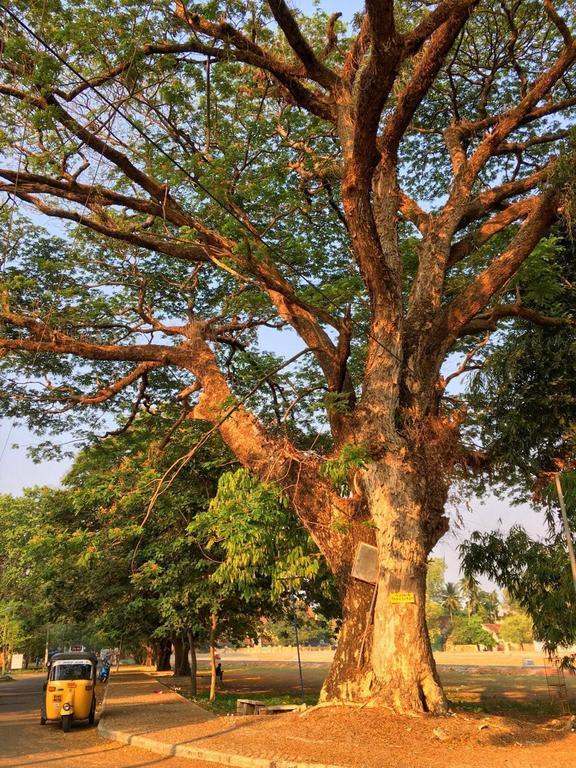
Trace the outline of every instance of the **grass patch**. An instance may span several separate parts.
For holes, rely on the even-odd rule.
[[[463,712],[476,712],[508,715],[513,712],[520,714],[557,716],[561,711],[561,706],[554,692],[549,686],[545,674],[497,674],[492,671],[472,675],[461,672],[442,675],[445,691],[452,707]],[[566,678],[568,696],[572,706],[576,701],[576,690],[573,679]]]
[[[236,714],[237,699],[253,698],[264,703],[269,706],[288,704],[300,705],[302,702],[300,696],[289,695],[281,696],[251,696],[249,692],[237,693],[217,693],[215,701],[209,702],[209,692],[199,692],[196,697],[188,697],[193,701],[206,709],[219,714]],[[318,693],[305,693],[304,702],[307,706],[314,706],[318,700]]]

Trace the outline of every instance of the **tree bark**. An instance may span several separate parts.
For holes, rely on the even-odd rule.
[[[154,666],[154,648],[152,644],[145,643],[143,646],[144,666]]]
[[[211,672],[209,701],[213,701],[215,699],[216,691],[216,660],[215,645],[216,639],[217,617],[216,613],[212,613],[210,619],[210,631],[209,635],[210,657],[210,668]]]
[[[172,649],[172,641],[168,638],[163,638],[158,644],[156,654],[156,667],[157,671],[171,671],[171,665],[170,661]]]
[[[195,641],[193,632],[189,631],[187,635],[188,637],[188,643],[190,651],[190,680],[191,694],[194,698],[197,694],[197,658]]]
[[[365,469],[363,480],[365,496],[376,531],[376,542],[379,558],[378,582],[375,586],[351,578],[350,569],[354,552],[350,551],[350,564],[342,569],[340,582],[343,602],[343,620],[335,658],[321,694],[321,701],[361,702],[373,706],[388,706],[399,712],[430,712],[438,714],[447,711],[447,704],[437,673],[425,620],[426,563],[430,551],[445,528],[445,521],[438,520],[437,512],[426,505],[429,486],[407,464],[389,459],[389,463],[373,463]],[[431,531],[431,518],[435,519],[435,536]]]
[[[182,663],[182,657],[183,653],[182,642],[181,638],[178,636],[174,636],[172,639],[172,643],[174,654],[174,674],[178,676]]]
[[[190,673],[190,665],[188,655],[189,650],[187,638],[183,635],[178,635],[173,638],[173,644],[175,657],[174,670],[174,676],[188,676]]]

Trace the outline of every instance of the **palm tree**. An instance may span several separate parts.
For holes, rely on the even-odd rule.
[[[477,613],[481,605],[481,592],[478,580],[473,575],[468,575],[460,580],[459,585],[460,593],[465,597],[468,616],[470,618],[471,615]]]
[[[500,608],[500,601],[496,591],[492,591],[491,593],[483,593],[481,600],[481,604],[487,614],[488,620],[491,622],[497,621]]]
[[[458,584],[447,582],[445,586],[442,603],[443,608],[447,611],[452,622],[454,612],[461,610],[461,602]]]

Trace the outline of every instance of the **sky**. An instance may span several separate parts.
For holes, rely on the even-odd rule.
[[[474,498],[466,505],[461,505],[451,513],[452,523],[451,530],[437,546],[433,556],[444,557],[447,563],[447,580],[454,581],[459,578],[457,547],[474,530],[492,530],[500,525],[507,531],[513,523],[520,522],[535,536],[543,533],[543,515],[527,506],[515,506],[491,496],[483,501]],[[7,420],[1,420],[0,425],[0,493],[19,494],[25,486],[46,485],[57,487],[70,465],[70,460],[57,461],[45,461],[35,465],[27,455],[27,448],[45,439],[32,434],[24,427],[16,427]],[[342,11],[344,20],[349,20],[356,11],[361,10],[363,3],[356,0],[321,0],[318,4],[328,12]],[[285,335],[280,343],[277,336],[265,340],[267,346],[277,352],[279,346],[287,355],[292,354],[292,343]],[[307,12],[316,4],[308,0],[299,0],[291,5]]]

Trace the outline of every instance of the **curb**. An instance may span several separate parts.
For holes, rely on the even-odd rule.
[[[151,752],[165,756],[174,756],[231,766],[235,768],[345,768],[344,766],[316,763],[306,763],[290,760],[261,758],[223,752],[192,746],[162,742],[146,737],[131,734],[106,728],[101,719],[98,728],[99,735],[104,738],[144,749]]]
[[[231,766],[235,768],[346,768],[345,766],[317,763],[308,763],[291,760],[262,758],[217,751],[199,747],[163,742],[147,737],[107,728],[104,724],[104,718],[106,698],[108,691],[107,687],[102,703],[97,729],[98,734],[106,739],[141,748],[156,754],[167,756],[174,756]]]

